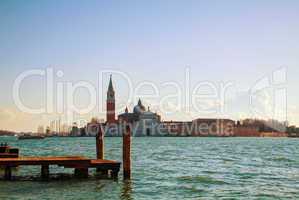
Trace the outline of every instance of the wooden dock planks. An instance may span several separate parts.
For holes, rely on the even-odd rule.
[[[87,165],[90,163],[90,159],[84,157],[76,156],[60,156],[58,157],[29,157],[9,158],[1,158],[0,161],[0,166],[10,166],[29,165],[59,165],[63,166],[65,164],[79,164],[83,165],[83,164]]]
[[[11,167],[26,165],[37,165],[41,166],[41,175],[43,179],[49,178],[49,165],[55,165],[62,166],[66,168],[75,168],[75,175],[79,177],[88,177],[88,168],[95,168],[103,170],[111,171],[111,175],[113,178],[117,178],[121,163],[116,161],[111,160],[95,159],[90,159],[85,157],[79,156],[60,156],[56,157],[50,156],[52,157],[30,157],[8,158],[0,158],[0,166],[3,166],[5,169],[5,174],[4,178],[8,180],[11,179]]]
[[[16,153],[0,153],[0,158],[17,158],[19,155]]]

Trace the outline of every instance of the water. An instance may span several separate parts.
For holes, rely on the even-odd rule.
[[[25,176],[31,174],[38,177],[40,170],[35,167],[24,167],[13,173],[19,177],[17,181],[0,181],[0,199],[135,199],[139,200],[146,199],[299,199],[299,139],[277,138],[180,138],[158,137],[146,137],[144,138],[133,138],[132,142],[133,178],[130,182],[123,182],[121,173],[118,181],[108,180],[98,180],[94,178],[83,180],[68,179],[62,180],[53,180],[49,182],[42,182]],[[95,138],[47,138],[43,140],[17,140],[13,137],[1,137],[0,142],[6,142],[21,149],[21,154],[25,156],[36,155],[82,155],[95,158]],[[121,138],[105,138],[105,155],[107,159],[121,160],[121,148],[122,142]],[[72,172],[67,169],[53,167],[49,171],[56,174]],[[91,169],[90,174],[95,174]]]

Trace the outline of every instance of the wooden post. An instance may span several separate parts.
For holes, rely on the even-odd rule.
[[[75,177],[80,178],[88,178],[88,168],[75,168]]]
[[[117,179],[118,177],[118,175],[119,169],[113,169],[111,172],[111,178],[113,179]]]
[[[12,174],[11,167],[9,166],[5,166],[5,170],[4,179],[7,180],[11,180]]]
[[[99,124],[99,128],[98,132],[96,136],[96,147],[97,159],[104,159],[104,136],[102,128],[102,126],[103,125]]]
[[[125,130],[123,134],[123,173],[124,179],[131,179],[131,132],[130,127],[131,126],[127,125]]]
[[[41,168],[41,177],[44,181],[45,180],[49,179],[49,165],[42,165]]]
[[[104,159],[104,132],[102,128],[102,126],[103,125],[99,124],[98,131],[96,138],[96,149],[97,159]],[[98,168],[96,170],[98,173],[99,171],[102,176],[107,176],[108,174],[108,170],[102,170]]]

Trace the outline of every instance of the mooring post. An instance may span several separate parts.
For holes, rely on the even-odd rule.
[[[12,174],[11,167],[9,166],[5,166],[4,179],[7,180],[11,180]]]
[[[104,132],[102,128],[102,125],[100,124],[99,123],[98,132],[96,136],[96,149],[97,159],[104,159]],[[108,170],[102,170],[99,168],[97,168],[96,171],[99,172],[100,172],[100,174],[104,176],[108,175]]]
[[[49,165],[42,165],[41,168],[41,177],[44,181],[45,180],[49,179]]]
[[[99,124],[97,136],[96,134],[96,147],[97,159],[104,159],[104,135],[103,133],[102,126],[103,125]]]
[[[131,179],[131,130],[129,125],[127,125],[125,130],[123,134],[123,173],[124,179]]]
[[[75,177],[80,178],[88,178],[88,168],[83,168],[85,167],[81,168],[75,168],[74,172],[75,176]]]
[[[114,179],[118,179],[118,175],[119,169],[120,168],[111,170],[111,178]]]

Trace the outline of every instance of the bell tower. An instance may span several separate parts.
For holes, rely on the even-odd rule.
[[[110,75],[110,79],[107,93],[106,108],[106,122],[109,123],[114,123],[116,121],[115,118],[115,93],[112,82],[112,75]]]

